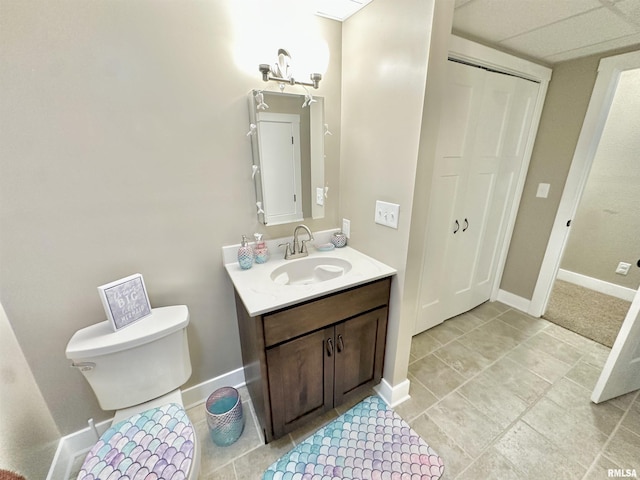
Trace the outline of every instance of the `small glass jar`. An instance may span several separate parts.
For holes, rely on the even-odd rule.
[[[335,232],[331,237],[331,243],[337,248],[341,248],[347,245],[347,238],[345,234],[341,232]]]

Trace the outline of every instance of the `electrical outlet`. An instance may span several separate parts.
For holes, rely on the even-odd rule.
[[[546,183],[540,183],[537,190],[536,197],[541,198],[547,198],[549,193],[550,188],[550,184]]]
[[[617,267],[616,269],[616,273],[619,274],[623,275],[627,275],[631,266],[631,264],[623,262],[620,262]]]
[[[350,238],[350,220],[346,219],[343,219],[342,222],[342,233],[348,238]]]
[[[375,223],[390,227],[398,230],[399,205],[382,201],[376,201],[375,214]]]
[[[323,206],[324,204],[324,189],[320,187],[316,188],[316,204],[320,206]]]

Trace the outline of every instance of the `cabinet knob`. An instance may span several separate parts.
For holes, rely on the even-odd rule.
[[[463,232],[464,232],[468,229],[469,225],[468,219],[466,217],[464,220],[465,226],[463,228]]]
[[[327,341],[327,348],[326,346],[327,352],[327,354],[330,358],[333,354],[334,349],[333,345],[333,342],[331,338],[330,337]]]
[[[457,233],[460,227],[460,225],[457,219],[455,221],[455,228],[453,232],[455,234]]]

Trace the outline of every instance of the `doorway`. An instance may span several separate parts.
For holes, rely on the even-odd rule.
[[[565,186],[560,204],[528,311],[533,316],[540,317],[546,311],[552,289],[559,272],[564,251],[568,244],[569,230],[568,228],[576,217],[583,194],[613,102],[622,73],[640,69],[640,51],[601,59],[599,71]],[[628,287],[635,291],[638,284],[634,287]],[[634,265],[630,268],[638,268]]]
[[[637,134],[640,129],[640,68],[621,72],[610,109],[576,213],[571,222],[571,228],[544,318],[609,347],[613,344],[640,282],[640,269],[636,265],[640,252],[637,239],[640,235],[640,218],[637,214],[637,207],[640,203],[640,165],[637,161],[637,153],[640,149],[640,138]]]

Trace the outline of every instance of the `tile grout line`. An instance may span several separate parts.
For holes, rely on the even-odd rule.
[[[614,437],[621,428],[625,428],[622,424],[633,407],[634,403],[636,402],[640,395],[640,391],[636,392],[634,397],[631,401],[609,436],[603,445],[600,451],[591,464],[588,468],[586,474],[581,478],[586,479],[589,474],[595,469],[598,462],[603,457],[612,462],[614,461],[608,458],[605,454],[607,448],[610,443]]]

